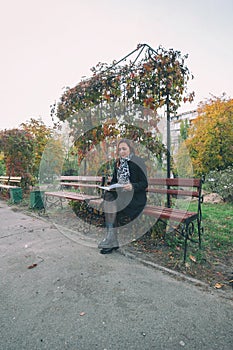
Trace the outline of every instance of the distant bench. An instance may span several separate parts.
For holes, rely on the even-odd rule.
[[[62,208],[62,205],[63,200],[71,200],[81,202],[86,202],[87,204],[92,200],[101,199],[101,192],[98,186],[103,186],[105,182],[105,177],[99,176],[61,176],[59,180],[59,185],[60,189],[57,191],[45,191],[44,196],[45,210],[51,205],[55,205],[60,204]]]
[[[195,222],[197,224],[197,228],[199,248],[201,247],[201,236],[203,232],[202,221],[202,216],[201,205],[203,201],[202,192],[202,179],[188,178],[149,178],[147,191],[148,193],[148,203],[144,209],[142,214],[154,217],[161,221],[166,222],[168,221],[177,223],[177,227],[173,228],[177,232],[184,238],[184,262],[186,261],[187,249],[187,240],[195,241],[193,237],[195,229],[194,224]],[[176,198],[185,198],[196,199],[197,203],[196,207],[196,211],[183,210],[172,207],[172,202]],[[157,202],[156,205],[149,203],[154,201],[151,194],[162,195],[166,195],[166,206]]]
[[[0,188],[3,189],[10,190],[8,189],[20,187],[21,179],[23,178],[16,176],[0,176]]]
[[[22,190],[20,186],[22,178],[18,176],[0,176],[0,192],[4,195],[10,196],[10,197],[14,204],[15,203],[21,202],[22,198]]]

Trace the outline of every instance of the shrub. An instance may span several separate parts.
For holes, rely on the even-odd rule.
[[[0,160],[0,175],[5,175],[6,173],[6,169],[5,164],[3,160]]]
[[[226,168],[227,169],[217,171],[217,170],[212,171],[206,176],[205,185],[206,190],[217,193],[222,197],[224,201],[233,203],[233,166],[230,166]]]

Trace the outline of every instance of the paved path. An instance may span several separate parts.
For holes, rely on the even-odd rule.
[[[35,350],[39,349],[60,350],[105,350],[174,350],[178,349],[199,350],[231,350],[233,341],[233,303],[228,300],[185,281],[178,280],[152,267],[148,267],[117,252],[110,255],[100,255],[97,249],[78,244],[63,236],[50,224],[19,212],[15,212],[4,203],[0,203],[0,350]]]

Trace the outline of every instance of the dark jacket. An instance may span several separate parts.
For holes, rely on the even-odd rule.
[[[145,206],[147,198],[146,195],[146,188],[148,187],[147,176],[147,171],[145,163],[143,159],[133,154],[132,159],[128,161],[130,176],[130,181],[133,187],[133,196],[132,191],[128,192],[119,192],[118,195],[124,197],[130,196],[132,197],[126,207],[122,211],[121,209],[121,214],[124,214],[132,219],[138,216],[141,212]],[[113,176],[110,184],[117,183],[117,163],[116,161],[114,168]]]

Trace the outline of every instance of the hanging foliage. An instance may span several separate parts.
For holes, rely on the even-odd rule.
[[[57,105],[54,105],[51,111],[53,117],[55,112],[57,117],[60,121],[68,121],[71,129],[71,134],[75,141],[80,138],[79,152],[80,160],[84,157],[86,152],[97,142],[104,138],[109,137],[119,129],[119,125],[115,122],[114,129],[109,121],[116,118],[126,125],[126,129],[131,125],[145,129],[145,133],[156,129],[158,120],[158,112],[161,108],[169,105],[169,109],[170,113],[174,113],[178,108],[182,101],[193,101],[194,93],[188,94],[187,87],[188,80],[194,78],[185,64],[188,55],[182,56],[180,51],[176,51],[172,49],[167,50],[160,46],[156,51],[146,44],[140,44],[134,51],[121,60],[110,65],[103,63],[99,63],[91,69],[93,75],[88,79],[80,81],[75,87],[69,88],[65,91]],[[138,53],[134,60],[127,61],[127,59],[135,53]],[[154,132],[151,136],[158,141],[158,133]],[[101,126],[101,133],[98,127]],[[135,125],[135,117],[137,120]],[[87,131],[89,134],[87,138]]]
[[[142,105],[151,109],[156,110],[166,104],[169,96],[170,111],[175,112],[182,101],[193,101],[194,93],[183,96],[187,91],[187,84],[189,79],[193,77],[185,64],[188,55],[182,56],[180,51],[176,51],[172,49],[167,50],[160,46],[157,51],[146,45],[138,45],[137,50],[142,49],[147,49],[143,58],[138,62],[131,62],[124,65],[120,64],[122,60],[109,66],[108,64],[99,63],[90,70],[94,73],[90,79],[82,81],[73,88],[68,88],[62,96],[57,108],[56,114],[60,121],[64,121],[79,111],[88,108],[92,108],[104,103],[115,102],[131,102]]]

